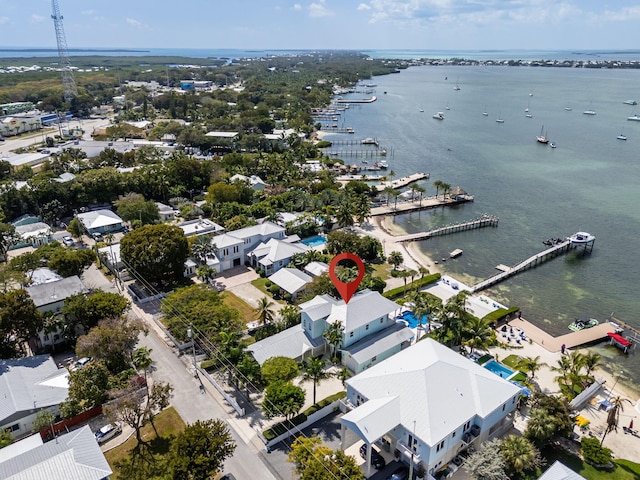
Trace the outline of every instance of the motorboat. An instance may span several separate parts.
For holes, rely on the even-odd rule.
[[[440,120],[444,120],[445,118],[444,113],[442,112],[438,112],[432,116],[435,119]]]
[[[568,326],[570,330],[575,332],[583,330],[589,328],[591,328],[599,324],[599,322],[597,319],[582,317],[583,318],[577,319]]]
[[[628,119],[626,120],[631,121],[640,121],[640,115],[636,114],[633,115],[626,118]]]
[[[572,107],[567,106],[563,109],[565,109],[565,111],[572,111]]]
[[[424,109],[420,108],[419,111],[420,112],[424,112]]]
[[[555,148],[553,149],[557,148],[557,146],[555,142],[549,142],[549,147],[551,148]]]
[[[544,128],[542,125],[540,134],[537,136],[536,137],[537,142],[544,144],[545,144],[549,143],[549,139],[547,137],[543,132]]]
[[[625,135],[621,133],[621,134],[616,137],[619,141],[620,140],[626,141],[627,139],[626,135]]]
[[[595,240],[595,236],[590,234],[586,232],[578,232],[568,237],[568,240],[573,244],[584,244],[593,242]]]
[[[633,100],[626,100],[622,103],[629,105],[637,105],[637,101]]]
[[[369,137],[364,139],[360,142],[364,145],[376,145],[376,147],[379,143],[376,139]]]
[[[526,113],[525,116],[527,118],[531,118],[534,116],[530,113]]]
[[[388,169],[388,164],[386,160],[382,160],[376,163],[377,168],[378,167],[381,169]]]
[[[489,115],[488,112],[485,111],[481,114],[484,116],[488,116]]]
[[[496,121],[498,123],[504,123],[504,119],[500,118],[497,118]]]
[[[592,115],[590,116],[596,115],[596,112],[594,110],[588,109],[583,112],[583,114],[588,115]]]

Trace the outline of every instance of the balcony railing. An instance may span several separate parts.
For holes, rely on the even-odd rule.
[[[421,456],[405,445],[399,441],[396,444],[396,448],[401,452],[401,456],[405,456],[408,460],[412,457],[410,456],[413,455],[413,460],[414,464],[415,464],[421,461]]]

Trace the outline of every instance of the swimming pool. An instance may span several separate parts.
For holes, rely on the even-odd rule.
[[[305,245],[311,247],[316,247],[325,245],[327,243],[327,239],[324,237],[320,235],[315,235],[317,236],[310,237],[300,241]]]
[[[405,320],[410,328],[416,328],[418,325],[418,320],[415,316],[414,311],[405,310],[398,318]],[[424,315],[422,318],[420,323],[423,325],[428,325],[429,321],[428,320],[428,316]]]
[[[482,366],[487,369],[493,373],[503,378],[507,379],[514,375],[516,372],[505,366],[499,363],[494,360],[489,361]]]

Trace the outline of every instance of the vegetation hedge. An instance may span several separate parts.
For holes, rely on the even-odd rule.
[[[520,310],[520,307],[515,306],[508,309],[500,308],[484,316],[483,319],[491,323],[498,322],[506,318]]]
[[[330,147],[332,146],[332,142],[328,141],[319,141],[316,145],[317,148],[325,148]]]
[[[612,451],[609,449],[600,445],[600,441],[594,437],[583,437],[581,441],[581,449],[584,460],[597,468],[609,469],[613,467],[611,462],[612,458]]]
[[[391,289],[387,291],[382,294],[385,298],[392,300],[404,296],[405,291],[409,291],[413,288],[418,289],[436,282],[441,278],[441,273],[435,273],[416,280],[413,282],[407,284],[406,289],[404,286]],[[393,274],[393,270],[391,273]]]
[[[341,391],[330,396],[311,406],[303,412],[289,420],[286,420],[278,423],[263,432],[263,435],[267,441],[269,441],[293,429],[294,427],[303,423],[307,420],[308,416],[342,398],[346,397],[346,391]]]

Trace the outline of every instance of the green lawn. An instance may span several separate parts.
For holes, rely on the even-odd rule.
[[[568,467],[581,475],[588,480],[638,480],[640,477],[640,464],[621,459],[614,460],[616,467],[613,471],[606,471],[598,470],[593,467],[574,455],[564,452],[554,450],[543,452],[543,456],[547,461],[547,466],[551,466],[555,460],[559,460]]]
[[[184,429],[186,425],[178,413],[173,407],[169,407],[154,417],[154,422],[159,434],[161,438],[155,438],[155,433],[150,423],[142,428],[142,438],[146,441],[151,441],[151,448],[154,454],[162,456],[168,452],[168,447],[170,443],[167,439],[171,436],[180,432]],[[105,456],[114,473],[109,477],[113,480],[120,478],[118,470],[115,465],[118,461],[126,459],[130,453],[137,445],[137,441],[134,433],[126,442],[106,452]]]
[[[501,360],[502,363],[513,369],[518,369],[517,365],[521,358],[519,355],[514,355],[512,354]]]
[[[251,284],[263,292],[266,296],[271,297],[271,295],[268,291],[266,285],[266,284],[269,280],[267,278],[261,277],[251,281]]]
[[[222,291],[221,296],[223,302],[226,306],[234,309],[239,311],[242,318],[247,322],[255,320],[255,312],[253,307],[230,291]]]
[[[391,277],[390,272],[392,266],[387,263],[374,263],[370,265],[373,270],[373,273],[380,278],[385,281]]]

